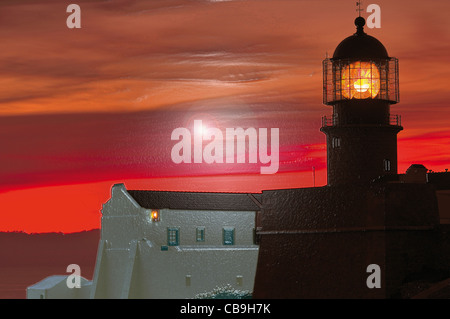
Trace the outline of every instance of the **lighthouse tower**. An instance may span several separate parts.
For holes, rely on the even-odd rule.
[[[399,102],[398,78],[398,59],[388,56],[387,50],[380,41],[364,32],[365,19],[359,16],[354,22],[357,28],[356,33],[343,40],[337,47],[332,58],[328,58],[323,61],[323,103],[333,107],[333,115],[322,117],[322,124],[321,131],[327,135],[327,159],[328,185],[335,185],[361,183],[367,183],[381,176],[397,174],[397,133],[402,130],[400,116],[390,114],[390,105],[394,104]]]
[[[435,189],[428,183],[400,182],[397,173],[397,135],[402,129],[399,115],[391,115],[390,106],[399,102],[398,75],[398,62],[396,58],[390,57],[382,43],[364,32],[365,21],[361,16],[355,19],[356,33],[343,40],[337,47],[332,58],[323,60],[324,79],[323,88],[324,104],[331,106],[333,111],[332,116],[323,117],[321,129],[327,136],[328,185],[321,187],[271,190],[263,191],[261,218],[256,232],[260,245],[253,297],[258,298],[398,298],[409,295],[408,289],[442,268],[447,272],[448,262],[440,262],[438,238],[439,215]]]

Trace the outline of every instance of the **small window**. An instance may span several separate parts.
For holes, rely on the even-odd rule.
[[[332,140],[332,148],[339,148],[341,145],[341,138],[339,137],[333,137]]]
[[[187,286],[191,286],[191,275],[186,275],[185,278],[185,285]]]
[[[196,230],[196,241],[199,242],[204,242],[205,240],[205,227],[197,227]]]
[[[223,230],[223,244],[226,245],[234,245],[235,233],[234,235],[235,229],[232,227],[224,227]]]
[[[171,227],[167,229],[167,238],[168,246],[178,246],[179,244],[179,228],[177,227]]]
[[[387,159],[385,159],[384,162],[384,170],[388,172],[389,171],[391,171],[391,161]]]

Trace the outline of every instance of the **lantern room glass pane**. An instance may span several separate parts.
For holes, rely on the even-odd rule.
[[[346,99],[358,99],[375,98],[380,92],[380,73],[376,64],[372,62],[365,62],[357,61],[345,66],[340,77],[342,89],[342,93]]]
[[[398,60],[396,58],[378,59],[362,61],[355,60],[341,59],[335,60],[326,58],[323,62],[323,78],[324,104],[333,104],[340,101],[355,99],[377,99],[389,101],[391,103],[396,103],[399,101],[398,86]]]

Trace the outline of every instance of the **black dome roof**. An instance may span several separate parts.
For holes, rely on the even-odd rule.
[[[384,59],[389,58],[387,51],[383,44],[378,40],[371,36],[366,34],[363,30],[365,23],[364,18],[360,17],[355,19],[355,24],[357,27],[357,32],[343,40],[337,47],[333,55],[333,59],[375,59],[380,58]]]

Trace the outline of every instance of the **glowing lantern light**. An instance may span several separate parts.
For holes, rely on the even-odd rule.
[[[342,95],[348,99],[360,99],[373,98],[377,96],[380,90],[380,73],[377,66],[371,62],[362,62],[358,61],[348,65],[342,70],[341,79]]]
[[[159,212],[158,210],[152,210],[151,213],[151,217],[153,222],[160,221],[160,217]]]

